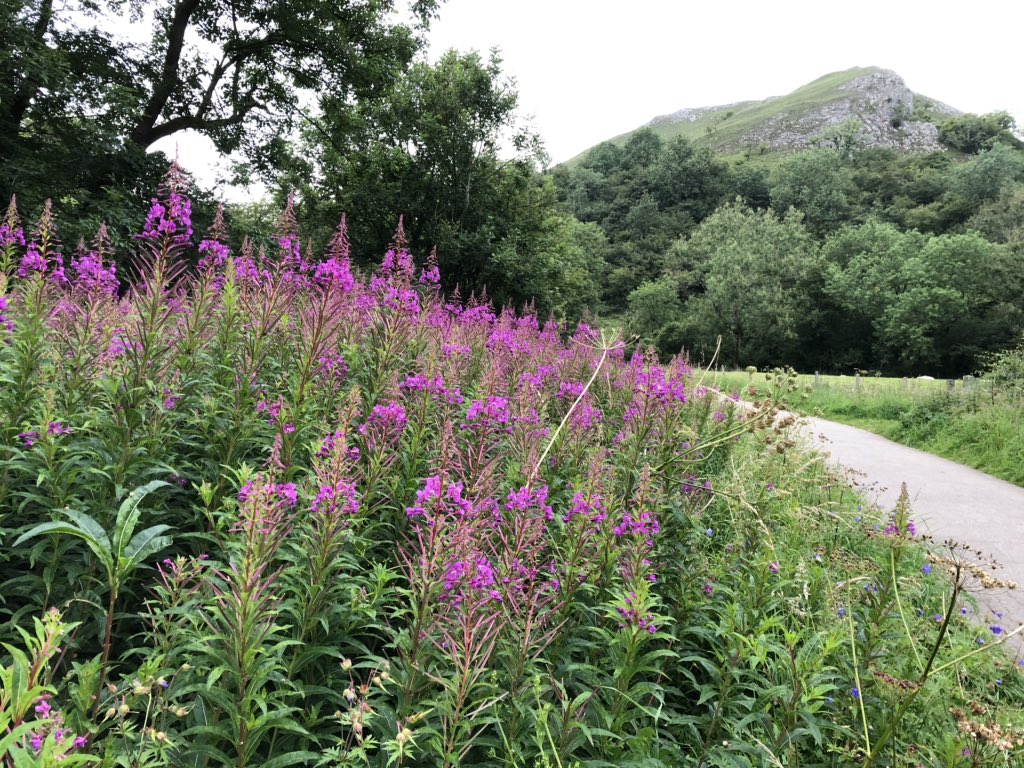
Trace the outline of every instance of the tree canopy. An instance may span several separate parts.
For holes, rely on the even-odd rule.
[[[451,50],[434,62],[418,61],[390,84],[382,99],[353,103],[344,99],[325,98],[323,113],[309,123],[281,184],[300,189],[308,213],[314,208],[324,237],[346,211],[357,241],[365,243],[357,258],[374,259],[389,239],[398,215],[402,214],[414,248],[424,253],[435,246],[446,288],[486,293],[498,303],[524,304],[535,300],[538,310],[579,317],[585,308],[596,310],[605,236],[593,227],[586,227],[557,208],[553,181],[537,173],[545,158],[539,137],[517,117],[518,96],[514,82],[503,74],[500,56]]]
[[[152,175],[143,152],[157,141],[188,129],[208,136],[220,152],[242,151],[260,169],[275,166],[298,116],[322,96],[351,101],[370,99],[381,93],[408,65],[420,44],[418,33],[435,12],[439,0],[416,0],[411,7],[415,24],[398,23],[393,19],[394,0],[325,2],[321,0],[273,0],[269,2],[180,0],[161,5],[143,0],[75,0],[57,5],[51,0],[4,0],[0,12],[4,32],[0,46],[0,193],[5,199],[15,190],[28,197],[96,196],[112,186],[131,188],[140,176]],[[132,35],[149,27],[144,40]]]

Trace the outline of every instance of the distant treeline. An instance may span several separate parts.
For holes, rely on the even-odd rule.
[[[685,347],[695,358],[708,360],[721,334],[723,361],[736,365],[790,364],[804,369],[837,370],[868,369],[896,373],[962,374],[973,371],[988,352],[1012,346],[1024,326],[1024,156],[1008,115],[952,117],[939,130],[950,151],[911,155],[849,142],[733,165],[681,137],[666,142],[647,128],[634,133],[624,145],[598,144],[575,168],[559,167],[552,171],[563,207],[581,222],[597,224],[607,239],[600,256],[607,265],[602,296],[607,311],[624,315],[632,330],[667,355]]]
[[[532,303],[539,314],[620,322],[668,355],[684,349],[706,360],[719,333],[728,363],[951,374],[970,372],[985,352],[1011,346],[1024,326],[1021,276],[1024,158],[1009,115],[963,116],[943,122],[938,135],[950,151],[909,156],[860,146],[856,126],[844,124],[819,140],[820,148],[786,156],[754,155],[736,165],[682,139],[667,142],[643,129],[622,145],[599,144],[575,168],[548,166],[541,138],[517,117],[518,94],[497,56],[450,51],[432,65],[422,58],[423,32],[439,8],[436,0],[418,0],[404,24],[391,14],[393,2],[335,5],[315,0],[300,14],[289,0],[243,8],[218,0],[201,12],[195,2],[152,15],[149,43],[121,39],[109,19],[122,11],[112,0],[54,5],[46,0],[16,0],[0,11],[6,33],[0,41],[0,197],[17,193],[21,218],[32,222],[52,197],[58,234],[69,252],[92,241],[102,222],[117,252],[128,253],[168,160],[152,147],[187,130],[204,135],[223,153],[235,153],[234,181],[258,179],[271,188],[271,199],[227,207],[232,233],[270,244],[277,213],[294,192],[304,246],[321,248],[346,213],[358,264],[376,262],[402,214],[413,251],[422,260],[435,245],[446,290],[485,295],[498,306]],[[196,239],[214,219],[214,194],[192,185]]]

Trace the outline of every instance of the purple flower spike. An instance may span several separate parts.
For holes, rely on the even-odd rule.
[[[191,201],[182,194],[185,186],[180,167],[175,160],[168,173],[165,183],[166,194],[163,199],[152,198],[151,205],[143,230],[135,239],[154,242],[166,239],[173,245],[187,245],[191,240],[193,232],[191,220]]]

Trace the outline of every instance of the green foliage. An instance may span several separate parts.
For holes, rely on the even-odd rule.
[[[974,141],[967,156],[945,151],[914,153],[864,145],[862,124],[851,119],[812,138],[813,149],[763,157],[751,147],[733,168],[718,166],[704,151],[713,146],[731,155],[744,135],[767,122],[792,121],[843,98],[842,85],[873,70],[857,69],[826,76],[783,98],[739,104],[685,121],[661,120],[599,146],[553,173],[564,209],[601,227],[608,237],[605,297],[611,311],[624,310],[631,292],[647,282],[676,281],[685,311],[648,337],[662,336],[661,350],[689,348],[708,359],[712,350],[709,311],[721,315],[751,291],[737,274],[739,288],[720,308],[709,310],[710,301],[698,299],[707,292],[708,251],[686,243],[719,204],[738,196],[749,209],[769,210],[781,221],[791,209],[801,213],[803,225],[825,252],[802,277],[796,297],[744,321],[760,329],[755,362],[793,364],[806,369],[841,370],[868,368],[890,372],[959,375],[975,370],[980,355],[1005,346],[1021,331],[1024,311],[1018,275],[1024,253],[1018,225],[1024,158],[1006,113],[980,118],[968,115],[946,121],[943,136]],[[915,97],[914,110],[896,110],[895,123],[935,120],[936,107],[927,100]],[[1009,249],[990,248],[972,237],[972,231]],[[743,245],[736,244],[737,261],[749,265]],[[978,269],[964,270],[965,259]]]
[[[976,231],[992,242],[1012,244],[1018,249],[1024,241],[1024,186],[1015,185],[1001,191],[999,196],[984,203],[966,223],[965,228],[970,231]]]
[[[983,150],[991,149],[997,144],[1003,144],[1017,148],[1021,148],[1021,141],[1015,137],[1016,126],[1013,117],[1008,112],[995,112],[980,116],[969,113],[948,118],[939,123],[939,140],[951,148],[967,154],[976,154]]]
[[[813,142],[817,145],[834,151],[844,160],[849,161],[862,149],[865,142],[863,121],[856,118],[848,118],[848,119],[823,131]]]
[[[536,173],[535,166],[544,159],[539,139],[516,115],[518,97],[513,82],[504,75],[496,52],[487,59],[475,52],[461,53],[451,50],[433,64],[418,62],[388,87],[383,99],[354,104],[344,93],[325,96],[323,115],[305,130],[300,148],[282,182],[302,189],[302,210],[315,226],[314,239],[325,243],[344,211],[350,218],[357,262],[369,263],[390,240],[398,214],[402,214],[413,246],[425,251],[435,247],[446,288],[479,293],[484,290],[499,304],[522,306],[534,300],[538,311],[577,318],[587,309],[597,311],[599,278],[603,271],[601,235],[580,227],[556,210],[553,185]],[[510,160],[500,156],[503,143],[515,154]]]
[[[241,151],[255,169],[275,175],[284,156],[285,137],[298,122],[300,93],[315,93],[352,102],[374,100],[408,66],[421,42],[418,34],[437,9],[434,0],[418,0],[410,5],[410,24],[394,21],[392,0],[324,5],[316,0],[204,5],[192,0],[162,9],[147,1],[54,4],[48,0],[11,0],[0,9],[0,198],[6,202],[16,190],[27,208],[34,211],[50,196],[73,223],[64,234],[72,246],[80,238],[90,239],[103,220],[122,248],[138,227],[136,216],[146,201],[142,190],[154,190],[167,163],[163,154],[145,154],[154,143],[190,129],[210,138],[219,152]],[[214,214],[209,201],[196,198],[197,223],[205,228]],[[132,35],[148,31],[148,39],[141,43]],[[131,36],[120,22],[131,18]]]
[[[124,580],[144,560],[170,544],[170,538],[161,534],[170,529],[168,525],[155,525],[134,533],[141,515],[140,502],[149,492],[168,484],[162,481],[154,481],[133,491],[119,507],[112,531],[109,536],[98,522],[88,515],[71,509],[62,510],[71,523],[56,521],[39,525],[26,532],[13,542],[14,547],[44,534],[60,534],[72,536],[85,542],[94,555],[105,573],[111,591],[116,594]]]
[[[722,208],[703,223],[685,243],[681,243],[673,253],[678,269],[684,272],[689,266],[702,290],[689,298],[686,303],[687,321],[691,327],[687,347],[708,357],[718,335],[723,336],[723,359],[736,364],[747,362],[759,365],[786,359],[798,339],[797,328],[801,313],[808,309],[804,280],[818,270],[818,248],[804,228],[800,216],[794,213],[779,221],[769,211],[753,211],[737,203]]]
[[[827,291],[849,319],[855,333],[848,343],[860,350],[854,361],[876,360],[888,369],[909,373],[927,370],[937,372],[973,370],[983,350],[1005,345],[1020,320],[1013,295],[1015,256],[974,233],[931,237],[902,232],[892,225],[872,222],[842,230],[826,242],[823,253],[830,266]]]
[[[992,354],[985,361],[983,379],[993,388],[993,392],[1008,397],[1011,401],[1024,399],[1024,336],[1015,347]]]
[[[57,609],[51,609],[41,618],[33,617],[34,631],[30,632],[20,626],[16,627],[21,641],[18,647],[4,642],[3,647],[10,660],[9,666],[0,666],[0,754],[8,764],[18,768],[50,768],[57,765],[80,765],[100,762],[99,758],[80,751],[87,741],[84,737],[77,737],[65,726],[62,714],[49,703],[55,689],[49,682],[52,678],[52,659],[75,628],[74,624],[66,624]]]
[[[773,209],[782,213],[794,208],[802,213],[808,229],[820,236],[835,230],[845,222],[850,213],[849,195],[853,190],[851,174],[838,150],[818,149],[801,152],[784,159],[773,174],[770,196]]]
[[[675,284],[667,280],[656,282],[646,282],[629,294],[629,329],[647,339],[651,339],[666,325],[678,319],[682,307]]]
[[[983,204],[996,198],[1005,190],[1024,181],[1024,157],[1021,152],[1002,144],[998,144],[979,153],[955,169],[951,181],[951,193],[963,199],[966,205],[975,210]]]
[[[916,232],[904,232],[890,224],[870,221],[860,225],[843,228],[825,242],[821,253],[829,268],[825,291],[842,317],[841,326],[846,336],[835,340],[845,351],[844,366],[864,367],[881,356],[876,341],[887,312],[910,287],[904,268],[922,248],[925,238]]]
[[[623,148],[607,142],[593,149],[575,170],[557,169],[553,175],[561,202],[567,211],[580,220],[599,225],[609,241],[604,256],[609,265],[609,278],[605,284],[604,299],[615,309],[625,309],[631,292],[643,283],[657,281],[665,253],[674,241],[712,213],[730,193],[732,186],[730,169],[705,148],[698,148],[681,136],[665,143],[649,128],[634,133]]]

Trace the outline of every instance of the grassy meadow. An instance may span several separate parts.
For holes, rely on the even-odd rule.
[[[799,393],[793,404],[794,409],[806,415],[817,416],[858,427],[895,441],[951,459],[1024,487],[1024,408],[1020,400],[985,378],[978,378],[965,386],[964,380],[956,380],[952,389],[947,380],[925,380],[878,377],[863,377],[820,375],[817,387],[813,373],[796,375]],[[747,393],[750,386],[760,387],[766,375],[731,372],[716,375],[715,381],[728,391]]]

